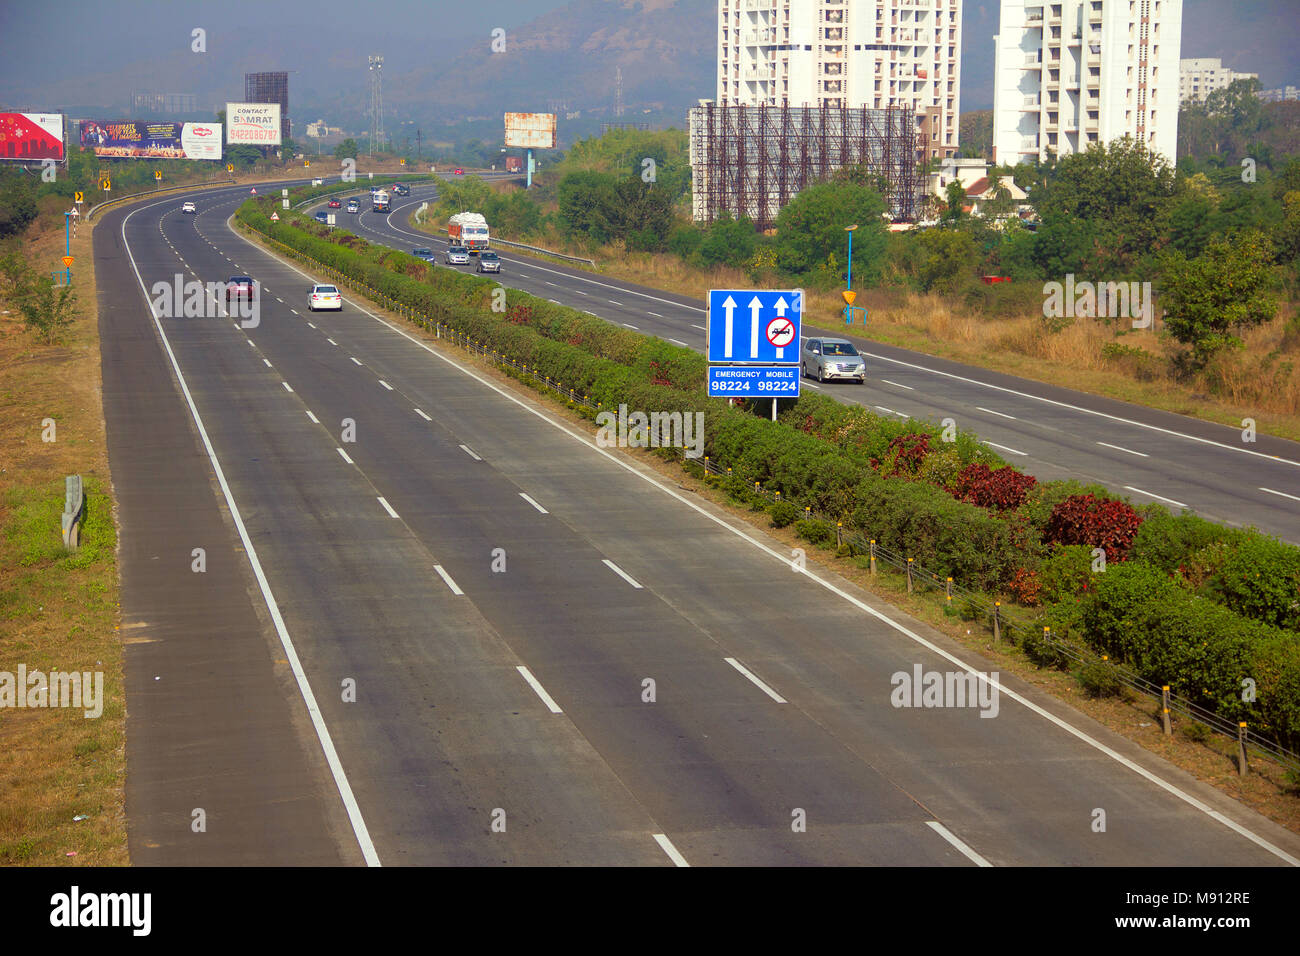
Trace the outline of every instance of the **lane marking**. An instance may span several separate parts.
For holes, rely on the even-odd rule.
[[[332,345],[337,346],[337,342],[331,338],[327,338],[327,341]]]
[[[622,305],[621,303],[614,300],[607,300],[609,303],[621,307]]]
[[[1266,488],[1260,487],[1259,490],[1275,495],[1291,499],[1291,500],[1300,501],[1300,497]]]
[[[1011,420],[1018,420],[1013,416],[980,406],[976,406],[977,410],[981,411]]]
[[[379,380],[379,384],[381,384],[386,390],[393,391],[393,387],[383,380]]]
[[[705,326],[692,323],[692,327],[701,330],[706,330]]]
[[[623,325],[630,329],[637,330],[639,331],[638,327],[629,323],[624,322]]]
[[[476,461],[482,461],[481,457],[479,456],[465,444],[462,444],[458,446]]]
[[[731,656],[723,659],[776,702],[782,704],[787,703],[787,701],[768,685],[755,675],[737,660]]]
[[[413,410],[425,420],[430,422],[432,421],[431,417],[418,408],[416,408]]]
[[[317,702],[258,557],[190,390],[162,323],[153,315],[157,330],[210,462],[283,649],[307,710],[364,859],[368,866],[379,867],[381,863]],[[134,213],[173,201],[169,199],[137,207],[123,218],[120,233],[146,305],[151,301],[126,235],[127,224]]]
[[[312,322],[308,321],[307,323],[310,328],[314,329],[318,328]]]
[[[804,570],[803,575],[880,623],[953,664],[956,668],[976,674],[977,678],[1037,716],[1264,850],[1293,866],[1300,867],[1300,858],[1294,856],[1093,737],[1065,720],[983,673],[975,665],[970,664],[812,571]],[[360,312],[458,372],[476,381],[502,398],[606,459],[608,463],[651,485],[667,496],[778,562],[782,568],[789,569],[789,555],[775,550],[652,476],[644,473],[597,444],[593,438],[527,404],[523,400],[369,310],[359,306]],[[277,264],[292,269],[308,280],[313,277],[289,263],[276,259]],[[231,228],[231,233],[252,247],[257,244]],[[140,286],[146,302],[150,301],[141,278]],[[1263,457],[1276,457],[1252,452]],[[258,250],[269,256],[259,245]]]
[[[434,565],[435,570],[453,593],[455,596],[463,596],[464,593],[441,565]]]
[[[282,381],[282,384],[288,392],[292,393],[293,391],[290,385],[286,382]]]
[[[1152,498],[1163,501],[1181,508],[1186,508],[1187,505],[1169,498],[1154,494],[1132,486],[1124,486],[1125,489]]]
[[[559,714],[563,711],[532,674],[526,666],[518,665],[516,669],[553,714]]]
[[[689,868],[690,865],[675,847],[666,835],[661,833],[657,833],[652,835],[655,841],[677,867],[684,868]]]
[[[823,386],[810,382],[804,382],[803,385],[809,387],[820,390]]]
[[[642,585],[626,573],[609,559],[602,559],[602,563],[608,567],[630,584],[637,589],[642,589]]]
[[[376,498],[386,511],[394,518],[398,518],[398,515],[384,497],[381,496]],[[345,459],[348,456],[344,455]]]
[[[1150,457],[1149,454],[1140,452],[1125,448],[1121,446],[1115,445],[1105,442],[1098,441],[1096,444],[1101,446],[1106,447],[1133,455],[1146,458]]]
[[[351,361],[358,366],[362,366],[364,364],[355,357],[350,356]]]
[[[336,447],[336,450],[346,463],[350,465],[354,465],[355,463],[341,447]],[[384,499],[380,499],[381,501]]]
[[[316,417],[310,410],[307,410],[306,413],[309,418],[313,423],[320,424],[319,420]]]
[[[926,825],[932,829],[955,848],[979,867],[992,867],[991,863],[981,856],[959,839],[940,823],[936,821],[926,821]]]
[[[682,346],[688,348],[691,347],[687,343],[674,338],[670,338],[669,341]]]
[[[901,388],[908,390],[914,390],[914,387],[895,382],[888,380],[882,379],[881,381],[888,384]]]
[[[249,345],[255,348],[256,348],[256,346],[254,342],[250,339],[246,339]]]
[[[588,293],[581,290],[575,290],[577,289],[573,290],[576,294],[587,295],[588,295]]]
[[[263,360],[265,365],[269,368],[273,367],[269,360],[264,358]]]
[[[887,408],[883,406],[876,405],[872,407],[891,414],[899,414],[891,409]]]
[[[520,492],[519,495],[540,513],[545,515],[550,513],[546,509],[526,493]]]
[[[984,441],[983,443],[1015,455],[1023,456],[1027,457],[1027,453],[990,441]]]

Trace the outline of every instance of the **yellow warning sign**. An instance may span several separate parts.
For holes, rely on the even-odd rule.
[[[856,298],[856,292],[851,290],[846,290],[842,292],[842,296],[847,305],[852,305]]]
[[[66,268],[70,268],[74,261],[74,257],[70,255],[66,255],[62,257],[62,261]]]
[[[75,203],[80,204],[84,202],[84,193],[81,191],[76,191],[74,194],[74,199]]]

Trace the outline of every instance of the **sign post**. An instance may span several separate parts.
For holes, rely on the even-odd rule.
[[[799,397],[799,343],[804,296],[802,290],[710,290],[706,334],[708,360],[711,364],[708,380],[708,395],[734,398],[772,397],[772,420],[776,420],[778,397]]]

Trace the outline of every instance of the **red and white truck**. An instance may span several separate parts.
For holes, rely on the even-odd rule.
[[[448,225],[448,234],[452,245],[461,245],[472,255],[476,255],[480,252],[489,248],[490,239],[488,223],[480,213],[463,212],[450,217]]]

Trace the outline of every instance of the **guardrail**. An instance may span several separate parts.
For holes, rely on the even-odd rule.
[[[78,475],[72,475],[65,478],[65,506],[62,518],[62,537],[64,546],[70,550],[75,550],[79,545],[80,527],[85,511],[85,502],[82,478]]]
[[[162,187],[158,187],[138,193],[131,194],[104,201],[93,206],[88,211],[85,218],[88,223],[97,211],[131,199],[143,196],[157,195],[173,191],[199,189],[210,186],[231,185],[237,184],[235,179]]]
[[[945,593],[946,607],[990,628],[996,645],[1005,636],[1014,644],[1034,643],[1041,658],[1044,647],[1054,652],[1058,665],[1105,666],[1117,682],[1141,694],[1160,700],[1164,734],[1173,733],[1169,714],[1176,713],[1238,742],[1240,773],[1245,773],[1245,752],[1250,749],[1300,773],[1300,755],[1249,729],[1245,722],[1233,722],[1123,667],[1076,644],[1060,639],[1046,627],[1040,632],[1002,610],[1002,603],[956,583],[951,576],[942,577],[922,567],[915,559],[887,550],[875,541],[844,530],[842,521],[818,514],[805,505],[802,517],[834,528],[837,550],[846,549],[849,555],[868,556],[870,572],[874,577],[879,562],[905,573],[909,594],[919,587],[932,587]],[[350,276],[242,223],[241,227],[262,237],[264,241],[329,276],[336,284],[359,290],[412,323],[435,333],[436,337],[476,354],[565,399],[570,405],[596,413],[603,410],[603,404],[519,361],[481,343],[461,331],[357,281]],[[701,467],[706,476],[734,477],[732,469],[709,457],[686,460],[683,449],[672,449],[683,453],[683,463]],[[779,491],[771,491],[754,481],[753,492],[775,502],[783,501]]]

